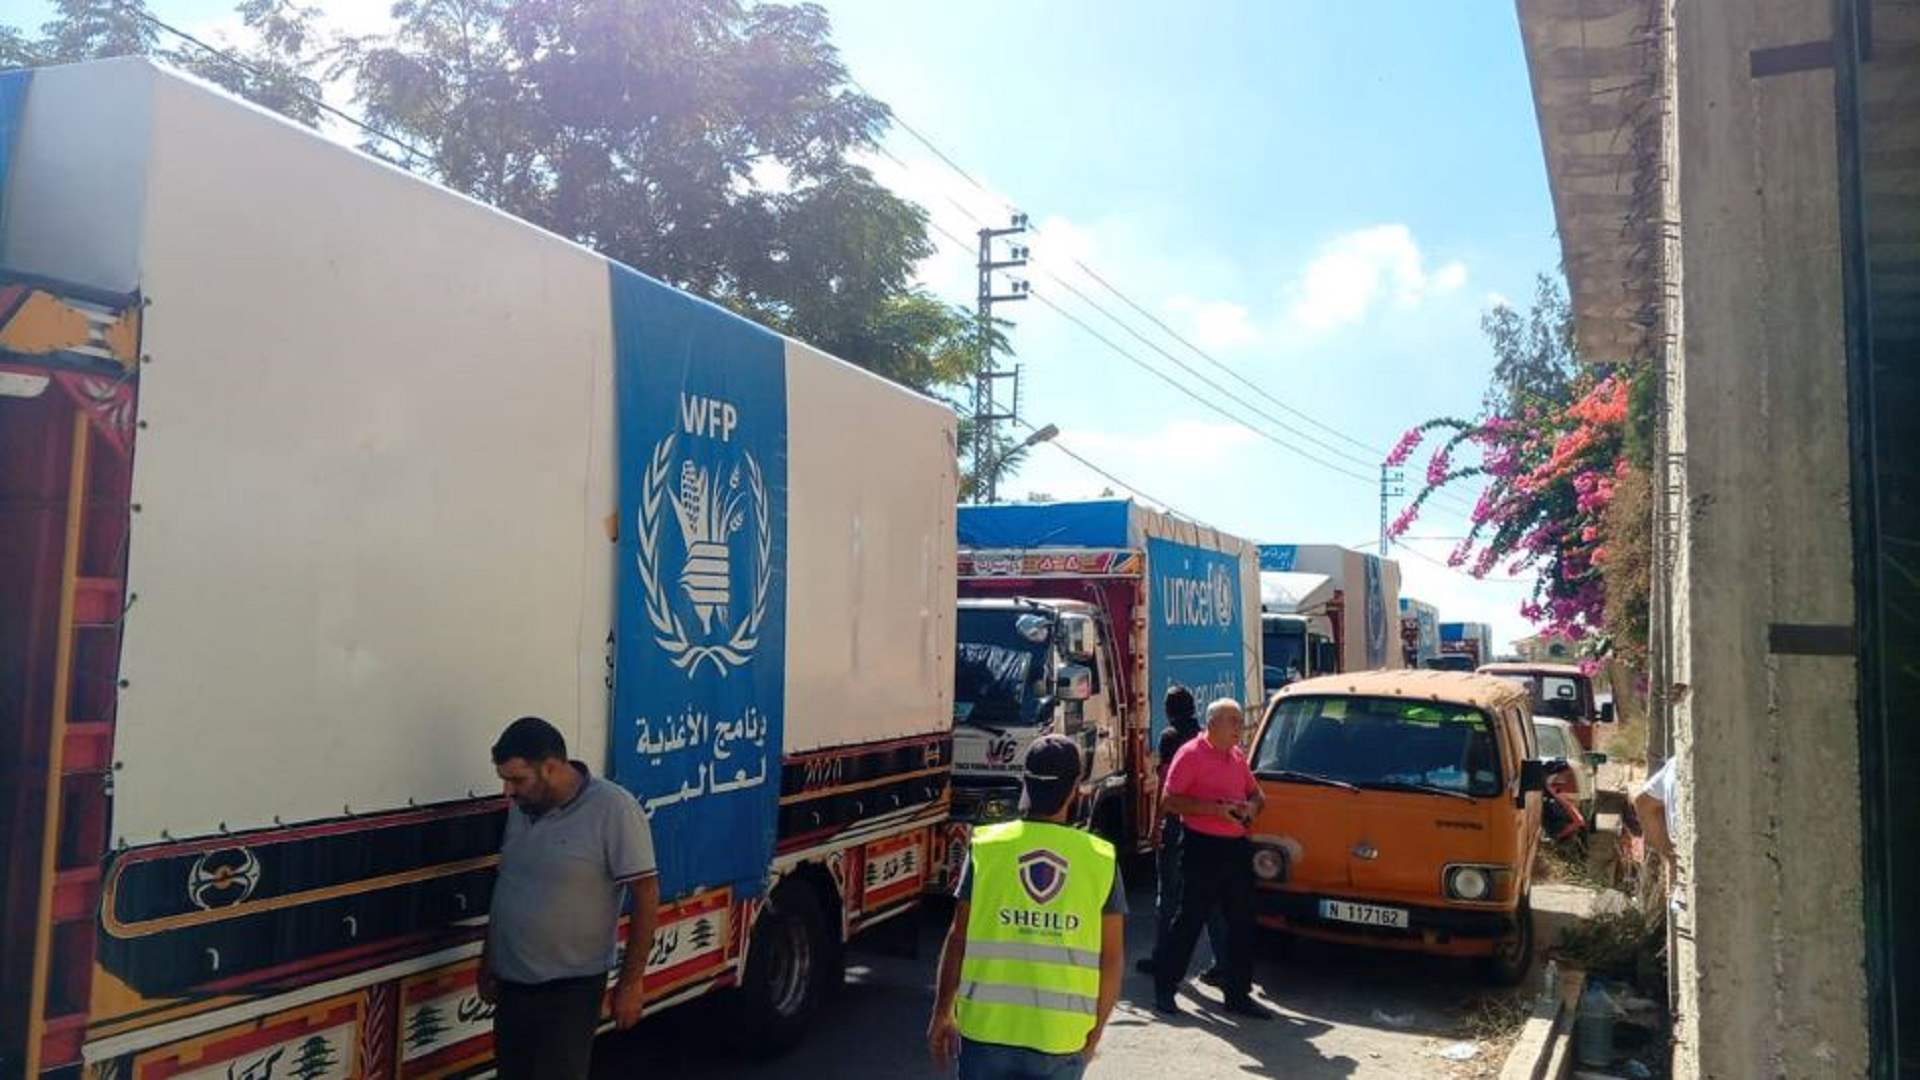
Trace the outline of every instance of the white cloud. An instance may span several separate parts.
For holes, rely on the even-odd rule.
[[[1205,349],[1225,349],[1253,343],[1262,337],[1247,308],[1239,304],[1223,300],[1200,300],[1184,296],[1177,296],[1167,303],[1168,309],[1185,320],[1187,331]]]
[[[1513,307],[1513,302],[1505,295],[1497,291],[1489,291],[1484,295],[1483,302],[1486,308]]]
[[[1414,307],[1427,297],[1454,292],[1466,283],[1467,267],[1455,260],[1430,273],[1411,231],[1405,224],[1386,224],[1364,228],[1335,237],[1321,248],[1291,291],[1293,299],[1287,315],[1289,323],[1308,332],[1324,332],[1359,322],[1378,306],[1389,303],[1402,308]]]

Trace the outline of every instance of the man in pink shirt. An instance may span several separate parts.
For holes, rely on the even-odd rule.
[[[1228,698],[1209,704],[1205,734],[1186,743],[1173,758],[1160,801],[1163,811],[1179,816],[1186,831],[1181,854],[1184,892],[1170,934],[1159,940],[1155,960],[1155,1008],[1164,1013],[1178,1013],[1175,991],[1186,974],[1199,934],[1216,907],[1225,915],[1228,931],[1221,983],[1226,1011],[1252,1019],[1268,1019],[1271,1014],[1251,998],[1251,966],[1254,937],[1250,826],[1264,799],[1240,744],[1245,718],[1240,706]]]

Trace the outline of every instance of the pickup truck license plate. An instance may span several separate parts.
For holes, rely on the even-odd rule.
[[[1320,915],[1324,918],[1363,925],[1403,929],[1409,927],[1408,912],[1403,909],[1370,905],[1338,900],[1322,900],[1319,904]]]

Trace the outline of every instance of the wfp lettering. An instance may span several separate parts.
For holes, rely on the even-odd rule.
[[[1049,912],[1030,909],[1019,909],[1001,908],[998,912],[1000,926],[1024,930],[1035,930],[1059,933],[1071,933],[1080,927],[1082,920],[1079,915],[1068,912]]]

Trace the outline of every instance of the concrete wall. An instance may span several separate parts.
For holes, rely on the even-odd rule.
[[[1830,68],[1753,78],[1751,51],[1831,38],[1829,5],[1795,0],[1698,0],[1677,5],[1679,183],[1685,264],[1684,383],[1675,403],[1685,457],[1685,494],[1676,595],[1675,739],[1683,795],[1678,809],[1685,911],[1676,916],[1675,964],[1681,1021],[1675,1075],[1725,1078],[1858,1076],[1868,1068],[1854,658],[1770,652],[1773,624],[1852,625],[1853,610],[1834,81]]]

